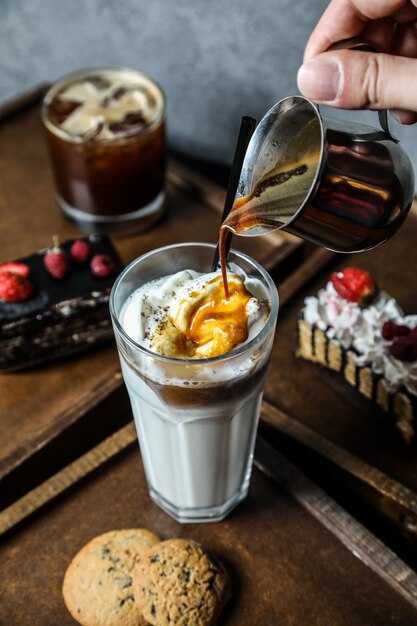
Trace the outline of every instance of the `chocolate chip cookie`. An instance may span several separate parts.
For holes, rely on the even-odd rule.
[[[108,532],[93,539],[81,549],[71,562],[65,574],[63,585],[63,594],[66,606],[74,619],[84,626],[145,626],[146,622],[136,605],[132,584],[132,572],[139,559],[140,555],[159,542],[159,538],[150,531],[143,529],[129,529]]]
[[[211,626],[215,624],[220,613],[230,596],[229,578],[223,566],[199,544],[191,540],[171,539],[159,543],[141,555],[133,574],[133,591],[136,602],[146,620],[153,626]]]

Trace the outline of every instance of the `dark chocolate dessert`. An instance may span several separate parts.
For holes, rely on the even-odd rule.
[[[11,288],[0,300],[0,370],[5,372],[24,369],[83,350],[112,339],[113,335],[109,311],[109,298],[112,285],[123,266],[109,239],[100,235],[93,235],[76,241],[84,243],[73,248],[74,240],[69,240],[50,250],[42,250],[15,262],[0,264],[0,277],[2,285]],[[25,267],[27,275],[16,275],[15,272],[24,272]],[[80,249],[84,251],[84,255],[76,255]],[[45,260],[51,253],[51,259]]]

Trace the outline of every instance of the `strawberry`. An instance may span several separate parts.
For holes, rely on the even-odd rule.
[[[366,306],[373,298],[377,290],[375,283],[369,273],[360,269],[347,267],[340,272],[336,272],[332,274],[330,279],[334,288],[340,297],[351,302],[355,302],[362,306]]]
[[[108,255],[95,255],[92,259],[90,264],[90,268],[93,274],[100,277],[104,277],[110,275],[114,270],[114,265],[111,259]]]
[[[0,264],[0,273],[6,272],[10,272],[17,275],[24,277],[28,277],[30,273],[30,269],[28,265],[18,262],[6,262]]]
[[[76,240],[72,245],[70,251],[71,257],[73,261],[79,264],[85,264],[89,259],[91,255],[91,250],[90,246],[86,241],[82,240]]]
[[[62,279],[68,274],[69,270],[69,262],[68,257],[65,253],[59,246],[58,240],[55,235],[53,239],[54,242],[53,247],[49,249],[46,253],[44,257],[44,265],[46,269],[51,276],[56,279]]]
[[[0,300],[11,302],[17,302],[29,299],[33,295],[34,289],[30,281],[27,277],[6,270],[0,272]]]

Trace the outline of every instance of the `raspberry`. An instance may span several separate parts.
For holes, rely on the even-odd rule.
[[[91,255],[91,251],[90,246],[86,241],[82,240],[76,240],[72,245],[70,251],[71,257],[73,261],[79,264],[85,264],[89,259]]]
[[[30,273],[30,269],[28,265],[18,262],[6,262],[0,264],[0,273],[7,271],[20,276],[24,277],[28,277]]]
[[[340,272],[336,272],[332,274],[330,279],[334,288],[340,297],[351,302],[355,302],[362,306],[366,306],[372,299],[376,292],[376,286],[372,278],[368,272],[360,269],[347,267]]]
[[[384,323],[381,333],[383,338],[389,342],[397,337],[410,335],[411,330],[408,326],[402,325],[398,325],[390,320]]]
[[[417,360],[417,343],[412,337],[406,336],[408,337],[400,337],[396,339],[389,347],[389,351],[392,356],[397,359],[401,361],[408,362],[413,362]]]
[[[9,302],[16,302],[26,300],[32,296],[34,289],[30,281],[27,277],[8,271],[0,271],[0,299]]]
[[[62,279],[68,274],[69,270],[69,261],[67,256],[59,246],[58,241],[56,237],[54,237],[54,243],[53,247],[49,249],[46,253],[44,257],[44,265],[46,269],[51,276],[56,279]]]
[[[114,270],[114,265],[112,259],[107,255],[95,255],[92,259],[90,264],[90,268],[93,274],[100,277],[104,277],[110,275]]]
[[[417,342],[417,327],[412,329],[411,330],[409,337],[413,339],[413,340]]]

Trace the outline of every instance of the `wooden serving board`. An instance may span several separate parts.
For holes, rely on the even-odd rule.
[[[328,273],[324,268],[335,258],[330,252],[307,245],[283,233],[262,238],[236,239],[234,243],[254,256],[270,269],[279,286],[281,307],[276,342],[268,377],[262,423],[273,428],[272,437],[300,464],[339,496],[352,494],[359,499],[359,505],[378,512],[392,523],[396,531],[415,543],[417,535],[417,472],[416,449],[405,446],[385,419],[359,403],[354,392],[308,364],[299,362],[294,356],[296,319],[305,295],[316,293],[326,280]],[[110,346],[54,364],[19,374],[0,376],[0,421],[2,428],[0,443],[0,510],[35,487],[130,419],[129,403],[121,378],[115,348]],[[79,232],[62,217],[52,198],[52,182],[38,112],[42,88],[0,108],[0,168],[5,174],[0,192],[1,260],[17,257],[47,245],[51,235],[57,232],[62,239],[78,236]],[[178,163],[170,163],[168,178],[170,205],[166,218],[146,233],[114,241],[125,263],[147,250],[174,241],[214,240],[224,199],[224,191]],[[417,259],[417,214],[415,209],[401,230],[391,242],[371,252],[353,257],[349,262],[368,268],[382,285],[395,296],[408,314],[417,310],[414,270]],[[347,264],[346,258],[336,257],[336,267]]]
[[[120,376],[118,359],[114,344],[21,373],[0,375],[0,422],[2,433],[0,440],[0,509],[4,507],[112,432],[129,418],[127,398]],[[0,109],[0,169],[2,176],[0,195],[0,261],[11,260],[48,246],[54,233],[62,240],[79,236],[80,232],[62,216],[53,199],[53,185],[39,113],[40,98],[45,88],[41,88]],[[143,233],[113,240],[125,264],[152,248],[180,241],[216,241],[225,192],[177,163],[169,162],[167,183],[169,204],[166,216],[153,228]],[[263,238],[241,238],[236,241],[237,247],[253,256],[267,268],[286,274],[300,261],[304,246],[298,239],[290,235],[276,233]]]
[[[255,471],[250,498],[222,524],[181,527],[150,502],[137,450],[130,447],[134,434],[130,424],[106,441],[102,441],[131,418],[114,346],[108,347],[28,372],[0,377],[0,421],[4,438],[0,439],[1,523],[12,529],[0,550],[0,577],[7,582],[2,591],[0,623],[73,623],[63,606],[60,590],[62,576],[71,557],[88,538],[112,528],[145,525],[164,536],[189,536],[201,541],[224,558],[233,575],[236,594],[221,623],[228,624],[385,624],[417,624],[417,612],[338,542],[321,524],[329,524],[325,500],[321,502],[325,518],[318,523],[296,502]],[[404,460],[399,458],[406,447],[398,440],[393,443],[392,429],[357,406],[351,391],[346,398],[308,365],[299,363],[294,356],[296,318],[305,293],[315,293],[325,280],[324,269],[334,256],[283,235],[270,235],[265,239],[236,240],[239,246],[269,268],[279,283],[281,312],[262,413],[263,425],[272,427],[272,437],[301,460],[307,451],[372,491],[376,508],[405,505],[395,510],[400,525],[405,511],[417,511],[414,494],[417,484],[415,457],[409,449]],[[63,240],[80,234],[62,218],[52,199],[52,186],[36,104],[39,92],[7,105],[0,129],[0,168],[7,173],[0,195],[0,227],[3,259],[14,258],[46,245],[45,238],[57,232]],[[225,193],[180,165],[171,162],[168,175],[170,205],[166,219],[147,233],[114,241],[125,263],[149,249],[172,242],[197,239],[214,240]],[[363,256],[363,264],[412,313],[416,295],[405,272],[397,280],[386,259],[398,261],[417,234],[416,217],[411,216],[411,232],[401,233],[386,247]],[[314,488],[296,477],[293,484],[289,473],[283,481],[307,510]],[[35,511],[36,515],[14,528],[17,523]],[[374,256],[388,247],[388,257]],[[399,288],[405,303],[390,287]],[[406,521],[413,528],[413,517]]]
[[[349,493],[356,495],[357,514],[364,514],[371,509],[379,513],[390,522],[385,530],[388,538],[394,529],[414,545],[414,558],[417,554],[417,443],[411,446],[404,443],[389,418],[369,402],[362,399],[350,386],[339,379],[338,375],[295,357],[297,317],[306,296],[316,295],[329,279],[329,270],[323,272],[297,293],[280,316],[264,397],[273,408],[264,410],[264,423],[273,427],[277,445],[283,446],[299,464],[343,501]],[[336,257],[332,270],[352,265],[368,270],[379,285],[394,297],[406,314],[417,314],[417,283],[416,279],[417,257],[417,207],[414,206],[404,225],[392,240],[372,251],[343,258]]]
[[[381,546],[377,547],[384,571],[392,573],[398,584],[393,586],[372,571],[365,559],[358,558],[294,499],[255,469],[248,498],[223,523],[179,525],[150,501],[137,444],[129,445],[134,437],[133,428],[126,426],[119,441],[123,451],[64,494],[6,536],[0,544],[0,577],[2,584],[0,610],[0,623],[13,625],[35,624],[68,626],[75,623],[64,606],[61,590],[64,573],[75,553],[94,536],[113,529],[143,527],[150,529],[163,538],[186,537],[199,541],[224,562],[231,576],[233,592],[232,598],[218,625],[261,626],[324,625],[340,626],[401,625],[417,625],[415,594],[416,576]],[[297,499],[314,506],[320,496],[312,485],[280,461],[280,478]],[[352,520],[339,515],[342,533],[349,533]],[[61,478],[70,482],[78,471],[76,462]],[[95,458],[99,463],[104,460],[105,444]],[[332,514],[336,510],[327,499],[322,502]],[[409,587],[403,598],[397,586]],[[117,433],[109,445],[115,452]]]

